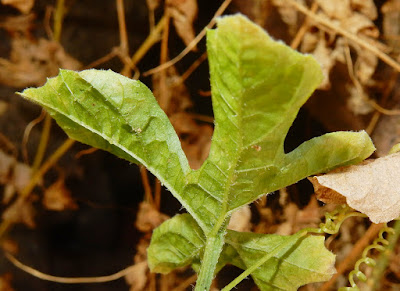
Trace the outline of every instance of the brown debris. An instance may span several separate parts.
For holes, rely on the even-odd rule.
[[[195,37],[195,32],[193,26],[194,20],[196,19],[198,11],[197,0],[167,0],[166,3],[168,11],[171,16],[173,20],[174,26],[178,34],[187,46]]]
[[[1,0],[1,3],[4,5],[8,5],[12,6],[17,9],[21,12],[25,14],[29,13],[31,10],[34,4],[34,0]]]
[[[44,196],[42,202],[43,205],[46,209],[56,211],[70,210],[74,210],[78,208],[78,206],[72,198],[71,196],[71,192],[67,189],[65,184],[64,177],[61,176],[59,179],[44,191]]]
[[[343,199],[340,195],[344,196],[348,205],[353,208],[367,215],[373,223],[388,222],[400,216],[400,210],[399,206],[400,200],[400,188],[398,184],[398,177],[400,177],[400,151],[393,154],[364,163],[360,165],[349,166],[325,175],[313,177],[311,180],[316,188],[315,189],[318,199],[322,198],[322,201],[333,201],[337,203]]]
[[[47,40],[42,38],[37,41],[33,41],[21,36],[16,37],[12,39],[12,48],[10,58],[9,60],[0,58],[0,83],[17,88],[32,86],[41,86],[46,80],[46,78],[58,74],[59,68],[78,70],[81,66],[79,62],[67,54],[59,43]]]

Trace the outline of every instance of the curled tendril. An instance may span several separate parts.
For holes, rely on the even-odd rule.
[[[338,290],[341,291],[358,291],[360,290],[354,280],[356,276],[356,278],[366,283],[367,278],[365,274],[360,270],[360,265],[364,263],[368,266],[372,266],[372,267],[376,265],[376,261],[368,256],[369,250],[375,249],[379,251],[379,252],[383,252],[387,247],[389,245],[389,241],[384,236],[385,233],[390,234],[394,234],[395,232],[393,228],[387,226],[387,223],[384,228],[381,229],[377,238],[373,242],[373,243],[365,248],[362,254],[362,257],[357,261],[355,265],[354,270],[349,273],[349,282],[352,287],[343,287]]]
[[[306,228],[305,230],[309,233],[317,233],[321,234],[325,233],[330,235],[337,234],[342,224],[347,218],[356,216],[361,217],[366,217],[366,215],[355,211],[346,204],[344,204],[339,206],[334,210],[330,212],[325,213],[325,222],[320,224],[318,228]]]

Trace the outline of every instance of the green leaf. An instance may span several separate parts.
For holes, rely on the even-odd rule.
[[[149,267],[154,272],[167,273],[178,267],[182,267],[194,263],[199,262],[200,257],[200,253],[205,243],[205,237],[203,232],[194,219],[188,214],[184,214],[180,215],[177,215],[160,225],[153,233],[150,246],[147,251]]]
[[[366,132],[351,132],[330,134],[307,142],[289,154],[284,153],[284,141],[288,131],[300,108],[319,84],[323,78],[320,66],[313,57],[300,54],[280,42],[274,41],[259,27],[240,15],[219,18],[217,29],[208,31],[207,42],[211,79],[212,97],[215,120],[215,129],[209,156],[200,170],[192,174],[185,190],[192,206],[200,219],[199,223],[206,233],[216,225],[220,225],[235,209],[273,191],[294,183],[308,176],[353,162],[361,161],[370,155],[375,149]]]
[[[324,237],[320,236],[307,236],[282,249],[272,258],[252,273],[253,279],[261,290],[296,290],[301,286],[313,282],[326,281],[336,272],[334,266],[335,256],[324,247]],[[228,231],[226,241],[229,246],[225,251],[231,256],[230,261],[239,268],[245,269],[255,264],[264,256],[289,240],[293,236],[283,236],[272,234],[241,233],[233,231]],[[223,258],[227,261],[228,255],[225,254]]]
[[[261,290],[295,290],[304,284],[328,280],[335,272],[334,264],[335,256],[324,247],[324,236],[307,236],[287,246],[253,273],[252,277]],[[206,239],[201,229],[189,214],[182,214],[174,217],[165,222],[154,231],[148,253],[148,260],[151,271],[166,273],[178,267],[183,267],[189,265],[199,265],[202,252]],[[264,234],[242,233],[228,230],[226,238],[226,244],[220,258],[216,272],[223,268],[226,264],[232,264],[244,270],[251,266],[271,251],[290,240],[292,236],[283,236],[272,234]]]
[[[188,174],[191,170],[178,138],[166,114],[162,111],[150,90],[139,81],[133,80],[111,71],[87,70],[79,73],[67,70],[61,70],[57,77],[49,79],[43,87],[27,89],[22,92],[22,96],[43,106],[54,118],[70,137],[84,143],[110,152],[133,163],[140,163],[147,167],[180,201],[190,212],[190,206],[185,204],[185,200],[180,196]]]

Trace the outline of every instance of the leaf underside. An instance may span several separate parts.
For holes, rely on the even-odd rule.
[[[165,113],[161,110],[149,89],[139,81],[132,80],[110,71],[89,70],[80,72],[61,70],[58,76],[51,79],[41,88],[26,90],[20,95],[43,106],[71,138],[112,153],[131,162],[143,164],[166,186],[192,216],[199,228],[195,236],[191,231],[184,232],[180,225],[169,222],[168,227],[161,226],[153,240],[149,253],[149,264],[155,270],[164,272],[173,268],[193,263],[201,256],[204,241],[213,229],[222,225],[234,210],[264,195],[294,183],[308,176],[328,171],[336,167],[361,162],[375,150],[368,135],[364,132],[335,132],[307,141],[291,152],[285,154],[283,146],[287,133],[299,110],[322,80],[320,65],[310,56],[303,55],[272,39],[259,27],[240,15],[219,18],[218,28],[207,32],[207,48],[209,59],[213,107],[215,118],[215,129],[209,156],[200,169],[195,171],[190,168],[177,136]],[[248,267],[252,262],[245,259],[251,257],[244,245],[248,242],[256,240],[263,241],[248,234],[238,237],[229,232],[227,240],[231,239],[230,248],[237,254],[229,259],[242,263],[242,267]],[[272,279],[254,275],[259,286],[271,283]],[[174,261],[169,261],[168,257],[174,257],[173,252],[182,254]],[[320,274],[311,280],[320,280],[327,277]],[[262,257],[264,249],[254,249]],[[302,268],[303,262],[295,261]],[[320,250],[326,250],[318,242]],[[329,256],[321,251],[321,256]],[[189,242],[193,248],[186,247]],[[175,248],[169,253],[169,247]]]

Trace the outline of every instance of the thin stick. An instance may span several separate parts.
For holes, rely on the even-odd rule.
[[[116,4],[118,17],[119,28],[120,38],[120,47],[122,51],[123,54],[129,54],[129,48],[127,32],[126,26],[125,15],[124,3],[123,0],[116,0]]]
[[[163,110],[168,116],[168,109],[170,101],[170,94],[168,94],[167,77],[167,72],[164,70],[159,72],[158,84],[159,88],[158,92],[159,92],[157,98],[160,106]],[[165,14],[166,19],[164,25],[163,34],[162,34],[160,54],[160,66],[167,62],[168,58],[168,48],[169,30],[169,26],[170,18],[169,13],[167,8]]]
[[[154,200],[152,194],[152,190],[149,182],[149,178],[147,173],[147,169],[143,166],[140,166],[140,172],[145,193],[145,199],[150,203],[148,204],[154,205]]]
[[[40,115],[29,123],[25,128],[23,136],[22,143],[21,148],[22,146],[22,152],[25,164],[29,164],[29,160],[27,148],[27,145],[31,131],[32,131],[33,127],[40,123],[45,117],[46,115],[46,111],[44,110],[42,110]]]
[[[172,86],[178,86],[184,82],[207,58],[207,52],[204,52],[196,61],[192,63],[190,67],[184,72],[178,80],[174,82]]]
[[[79,151],[76,155],[75,153],[75,158],[78,159],[85,155],[88,155],[93,153],[99,150],[99,149],[94,147],[90,147],[90,148],[83,150]]]
[[[196,274],[193,275],[185,280],[172,290],[173,291],[183,291],[187,289],[187,287],[188,287],[194,283],[195,283],[196,280],[198,275]]]
[[[305,34],[309,28],[310,26],[310,19],[307,17],[298,31],[296,35],[289,46],[293,49],[297,49],[301,42]],[[312,4],[310,11],[314,13],[316,12],[319,6],[317,2],[314,1]]]
[[[221,15],[226,9],[228,7],[232,0],[225,0],[221,5],[214,15],[214,16],[206,27],[204,27],[200,33],[196,36],[194,40],[190,42],[188,46],[177,56],[173,59],[163,64],[144,73],[143,75],[146,76],[150,75],[165,69],[175,64],[179,61],[195,47],[205,35],[207,30],[214,26],[216,22],[216,18]]]
[[[329,281],[325,282],[319,291],[325,291],[329,290],[332,285],[334,284],[338,277],[344,273],[356,260],[365,248],[368,244],[369,245],[371,240],[378,235],[379,231],[381,230],[384,225],[383,223],[379,224],[372,224],[362,238],[359,239],[352,249],[350,254],[347,255],[345,260],[342,261],[337,268],[337,273],[333,275]]]
[[[46,151],[48,143],[50,137],[50,133],[52,121],[52,119],[48,113],[46,113],[42,132],[38,148],[36,152],[36,153],[32,167],[32,172],[34,173],[40,166],[43,160],[44,155]]]
[[[13,265],[22,270],[37,278],[48,281],[67,284],[95,283],[102,283],[107,282],[114,281],[123,277],[133,271],[135,266],[130,266],[118,272],[111,275],[95,277],[79,277],[73,278],[54,276],[46,274],[35,269],[22,263],[9,253],[4,253],[7,258]]]
[[[54,40],[58,42],[60,42],[62,27],[64,15],[64,0],[58,0],[57,3],[55,12],[54,17]]]
[[[309,17],[314,21],[340,34],[374,54],[384,62],[396,70],[400,72],[400,64],[377,48],[366,41],[360,38],[356,35],[334,24],[330,21],[312,12],[307,8],[293,0],[286,0],[293,6],[298,10]]]

